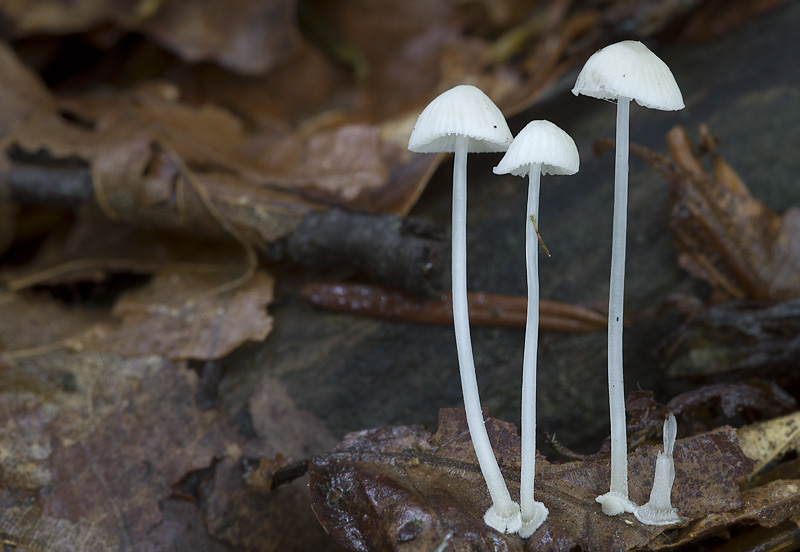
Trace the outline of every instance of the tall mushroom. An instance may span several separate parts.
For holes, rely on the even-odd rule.
[[[643,107],[669,111],[682,109],[684,105],[681,93],[668,66],[639,41],[624,41],[603,48],[591,56],[581,71],[572,92],[606,100],[617,100],[615,183],[608,328],[608,371],[611,438],[611,480],[609,492],[596,498],[606,515],[616,515],[623,512],[632,512],[636,506],[628,498],[626,428],[624,398],[622,350],[623,310],[628,183],[629,115],[630,101],[634,100]]]
[[[538,220],[540,177],[547,174],[568,175],[575,174],[579,168],[579,155],[576,145],[569,135],[553,123],[543,120],[531,121],[515,138],[502,160],[493,170],[497,174],[510,174],[529,178],[527,213],[525,220],[528,300],[523,362],[521,427],[522,433],[522,445],[520,499],[522,526],[518,533],[524,538],[531,536],[547,517],[548,509],[534,498],[536,415],[536,385],[539,309],[538,245],[535,226]]]
[[[507,150],[512,140],[512,135],[501,112],[483,92],[474,86],[459,85],[443,93],[432,101],[419,116],[409,141],[409,150],[416,152],[454,152],[452,223],[452,298],[456,342],[467,422],[478,461],[492,500],[492,505],[484,515],[484,521],[498,531],[512,533],[518,531],[521,525],[519,505],[512,500],[491,447],[481,409],[470,336],[467,300],[466,269],[466,178],[467,154],[479,152],[501,152]]]

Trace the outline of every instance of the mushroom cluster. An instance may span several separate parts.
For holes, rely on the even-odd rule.
[[[452,295],[455,335],[466,418],[475,453],[492,502],[484,517],[485,523],[498,531],[530,537],[547,518],[548,508],[534,498],[536,409],[536,382],[539,312],[538,242],[543,244],[538,230],[540,177],[547,174],[573,175],[579,168],[579,154],[572,137],[551,122],[542,120],[530,122],[514,139],[501,112],[486,94],[474,86],[459,85],[437,96],[419,116],[409,141],[409,150],[422,153],[454,152],[452,220]],[[507,152],[493,172],[530,178],[525,222],[528,301],[523,360],[521,420],[522,442],[519,504],[512,499],[489,441],[481,408],[471,341],[467,302],[466,257],[467,154],[483,152]],[[617,102],[617,118],[614,207],[608,331],[608,373],[611,420],[611,491],[597,498],[606,514],[632,513],[641,523],[653,525],[677,524],[683,520],[671,506],[670,495],[675,473],[672,453],[678,428],[672,414],[664,423],[664,451],[658,455],[650,502],[640,507],[629,500],[628,493],[622,354],[622,336],[628,160],[628,126],[630,102],[661,110],[675,110],[683,108],[682,96],[668,67],[640,42],[626,41],[603,48],[590,58],[579,75],[573,93]]]

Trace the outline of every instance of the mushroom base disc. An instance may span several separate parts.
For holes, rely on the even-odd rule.
[[[527,538],[531,536],[542,524],[546,519],[549,513],[549,511],[543,503],[537,501],[533,503],[534,508],[533,515],[528,519],[522,517],[522,524],[519,533],[520,537]]]
[[[661,509],[652,508],[649,503],[637,508],[633,512],[637,520],[646,525],[661,526],[676,524],[683,522],[685,519],[678,515],[675,508]]]
[[[603,513],[609,516],[615,516],[625,512],[632,513],[638,508],[638,506],[621,493],[611,491],[597,497],[596,501],[601,504]]]
[[[491,527],[499,532],[512,534],[518,532],[522,525],[522,520],[518,503],[512,501],[509,506],[501,510],[494,505],[488,509],[484,515],[484,522]]]

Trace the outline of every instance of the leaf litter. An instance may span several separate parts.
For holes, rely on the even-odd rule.
[[[351,550],[386,549],[432,550],[446,541],[453,550],[568,550],[577,546],[584,550],[630,549],[658,545],[676,528],[642,526],[630,519],[606,517],[594,500],[608,487],[608,458],[556,464],[537,456],[537,496],[551,511],[543,526],[525,543],[517,536],[503,535],[483,524],[482,516],[490,504],[461,409],[441,409],[438,429],[434,435],[417,426],[388,427],[350,434],[331,452],[312,458],[308,474],[314,510],[327,531],[339,544]],[[672,502],[680,514],[692,520],[742,507],[743,499],[736,480],[751,473],[752,463],[737,445],[735,430],[723,427],[678,441],[675,450],[676,476]],[[515,426],[487,417],[487,431],[513,498],[518,497],[520,444]],[[644,445],[629,454],[631,500],[643,504],[649,495],[659,446]]]
[[[316,525],[308,505],[309,499],[304,485],[292,485],[273,494],[258,493],[244,485],[242,461],[246,457],[298,457],[321,452],[334,444],[323,424],[312,415],[297,408],[279,383],[265,376],[251,393],[247,414],[255,422],[245,435],[219,409],[199,410],[195,402],[198,385],[197,374],[183,363],[152,354],[127,356],[90,346],[76,347],[76,338],[100,324],[110,324],[108,311],[91,313],[40,294],[26,292],[3,295],[0,333],[3,337],[3,388],[0,392],[0,469],[5,485],[0,494],[0,526],[5,544],[31,550],[128,550],[167,546],[183,547],[192,538],[203,549],[214,550],[218,541],[234,547],[276,546],[292,523],[305,528],[302,540],[312,549],[325,550],[328,540],[321,531],[308,530]],[[217,486],[203,483],[202,474],[217,472]]]

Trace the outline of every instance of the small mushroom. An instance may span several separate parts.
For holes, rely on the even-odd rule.
[[[553,123],[543,120],[531,121],[515,138],[502,160],[493,170],[497,174],[511,174],[529,178],[526,223],[526,261],[528,292],[528,303],[523,362],[521,427],[522,433],[522,447],[520,493],[522,524],[519,533],[522,538],[530,537],[546,519],[549,511],[544,504],[534,499],[536,415],[536,383],[539,313],[538,247],[535,225],[539,219],[538,214],[540,179],[542,174],[574,175],[579,169],[579,155],[576,145],[569,135]]]
[[[511,143],[512,135],[500,110],[482,91],[473,86],[459,85],[443,93],[432,101],[419,116],[409,140],[409,150],[416,152],[454,152],[452,223],[452,294],[455,334],[467,422],[478,461],[493,503],[484,516],[485,523],[501,532],[513,533],[519,530],[521,522],[519,505],[512,500],[491,447],[481,409],[470,335],[467,300],[466,269],[466,164],[468,152],[505,152]]]
[[[609,492],[596,498],[606,515],[616,515],[623,512],[633,512],[636,507],[628,498],[626,428],[624,398],[622,347],[626,228],[627,220],[629,126],[629,111],[631,98],[644,107],[668,111],[682,109],[684,105],[681,93],[672,74],[666,64],[641,43],[636,41],[624,41],[603,48],[591,56],[581,71],[572,92],[602,99],[617,101],[615,184],[608,328],[608,371],[611,438],[611,483]]]
[[[673,450],[677,433],[677,424],[674,416],[671,412],[663,424],[663,451],[658,453],[653,485],[648,503],[634,510],[634,516],[643,524],[660,526],[680,523],[684,520],[671,505],[671,491],[675,477],[675,470],[673,456]]]

